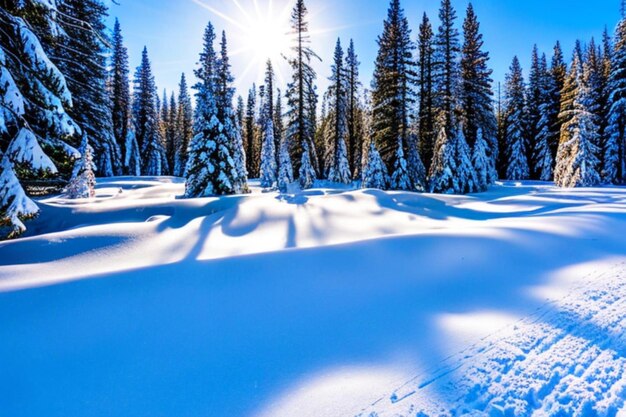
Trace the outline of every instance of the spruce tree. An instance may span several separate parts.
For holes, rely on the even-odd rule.
[[[174,171],[176,164],[177,140],[177,131],[178,105],[174,93],[172,92],[170,97],[166,136],[166,152],[168,164],[170,170],[169,175],[175,175]]]
[[[461,102],[464,124],[464,131],[468,145],[473,148],[480,129],[484,138],[489,144],[487,151],[494,156],[494,164],[497,144],[496,138],[496,122],[493,109],[492,70],[488,68],[489,54],[484,50],[484,44],[478,20],[471,2],[463,25],[464,37],[464,43],[462,48],[461,69]]]
[[[90,138],[95,153],[94,157],[100,176],[110,176],[122,174],[120,150],[113,134],[109,96],[107,90],[108,73],[106,69],[106,54],[108,50],[108,42],[106,30],[107,7],[99,0],[65,0],[59,3],[58,17],[63,33],[58,40],[52,58],[59,69],[67,78],[67,85],[73,97],[73,105],[68,112]]]
[[[612,40],[605,26],[605,29],[603,35],[602,50],[600,64],[600,77],[601,83],[600,106],[600,119],[599,123],[601,139],[601,151],[600,155],[601,163],[601,174],[603,178],[605,177],[604,172],[605,163],[604,159],[606,146],[608,142],[608,132],[609,112],[610,110],[609,103],[611,92],[609,82],[611,71],[611,65],[613,53]]]
[[[508,166],[506,172],[506,178],[510,180],[523,180],[528,179],[530,175],[526,147],[526,131],[527,121],[526,108],[525,85],[521,66],[516,55],[513,60],[510,70],[506,77],[505,89],[506,135],[506,155],[508,162]]]
[[[403,177],[402,172],[395,172],[396,168],[403,171],[406,166],[405,158],[408,141],[411,109],[416,101],[414,87],[416,76],[415,63],[413,59],[413,51],[415,47],[411,39],[411,31],[399,0],[391,0],[382,35],[378,39],[379,48],[375,66],[372,95],[373,115],[373,136],[381,155],[393,177],[398,179]],[[396,181],[389,184],[393,187],[401,183]],[[398,150],[398,146],[403,146],[402,150]]]
[[[92,154],[93,150],[89,143],[87,135],[83,132],[83,137],[79,151],[81,156],[75,163],[71,180],[64,191],[69,199],[74,199],[91,198],[95,197],[95,191],[96,181],[94,172],[95,166],[93,162]]]
[[[618,25],[615,33],[608,88],[610,92],[608,103],[608,124],[606,130],[606,142],[604,148],[604,157],[603,178],[606,183],[613,184],[622,184],[626,178],[626,59],[626,18],[623,18]]]
[[[562,122],[559,118],[562,98],[561,93],[564,87],[565,81],[567,74],[567,68],[561,46],[558,41],[554,48],[554,53],[552,59],[550,72],[553,80],[553,90],[551,96],[551,103],[549,107],[549,111],[548,116],[551,128],[550,141],[550,146],[553,160],[556,160],[556,154],[559,143]]]
[[[64,76],[49,58],[37,33],[42,37],[51,38],[60,31],[53,16],[57,11],[53,2],[42,2],[39,6],[37,19],[29,20],[33,15],[29,14],[30,3],[20,2],[10,2],[0,9],[0,97],[0,226],[8,226],[8,237],[15,237],[26,230],[23,221],[35,217],[39,212],[39,208],[26,194],[20,181],[27,178],[43,178],[58,175],[57,165],[79,156],[78,152],[67,143],[65,139],[80,133],[80,129],[65,110],[72,105],[72,98]],[[44,149],[55,158],[55,162],[44,153]]]
[[[277,166],[280,167],[280,147],[283,140],[284,134],[283,111],[282,93],[280,89],[277,89],[276,94],[276,99],[274,107],[273,120],[274,128],[275,142],[277,145],[276,149],[277,157]]]
[[[127,149],[126,144],[131,123],[131,103],[129,74],[128,53],[124,41],[119,21],[116,18],[114,26],[111,47],[112,51],[108,84],[111,107],[111,114],[113,134],[116,143],[120,150],[120,155],[122,159],[122,174],[127,175],[135,175],[126,162],[132,159]]]
[[[552,100],[554,89],[554,80],[549,71],[545,54],[543,54],[540,60],[539,68],[540,74],[540,81],[539,110],[540,118],[537,127],[537,134],[534,147],[533,159],[535,163],[537,178],[542,181],[551,181],[553,177],[554,160],[552,155],[551,144],[553,134],[551,125],[553,118],[551,114],[553,105]]]
[[[347,118],[348,138],[347,142],[349,167],[353,177],[360,177],[360,173],[362,164],[361,161],[363,150],[364,135],[363,126],[363,110],[360,101],[360,94],[361,84],[359,80],[359,69],[360,63],[354,47],[354,42],[351,38],[347,52],[345,65],[346,71]]]
[[[382,159],[374,141],[370,141],[370,143],[365,161],[364,168],[363,166],[362,188],[369,188],[385,190],[388,186],[389,180],[386,166]]]
[[[258,177],[259,171],[259,162],[260,158],[259,151],[257,126],[256,121],[256,87],[254,84],[248,93],[244,122],[244,134],[243,141],[246,152],[246,166],[248,174],[253,178]]]
[[[455,27],[455,21],[457,17],[456,12],[452,6],[451,0],[442,0],[439,12],[440,24],[435,40],[434,68],[436,95],[436,104],[439,113],[443,115],[442,121],[447,131],[447,135],[454,134],[454,123],[457,106],[456,100],[458,96],[460,84],[460,73],[459,58],[461,51],[458,31]]]
[[[178,105],[176,124],[175,142],[176,150],[174,169],[174,175],[180,177],[185,176],[185,170],[188,158],[188,149],[193,137],[193,108],[187,85],[185,74],[182,74],[179,86]]]
[[[306,19],[308,12],[303,0],[297,0],[291,15],[292,32],[295,42],[292,47],[293,55],[288,61],[292,71],[292,80],[288,86],[287,94],[288,104],[286,138],[287,142],[293,147],[293,158],[300,164],[295,167],[299,173],[301,185],[305,188],[312,186],[313,182],[310,177],[315,178],[315,173],[313,167],[313,161],[317,164],[317,155],[314,144],[316,110],[317,98],[315,91],[315,82],[316,74],[311,65],[312,59],[319,58],[310,47],[310,36],[308,32],[308,23]]]
[[[540,138],[542,116],[541,111],[544,94],[542,87],[542,82],[544,75],[537,45],[533,46],[531,67],[526,97],[527,97],[527,134],[528,138],[527,151],[527,158],[529,162],[530,174],[532,179],[539,179],[541,170],[539,165],[539,161],[535,158],[536,155],[535,150],[538,146]]]
[[[477,133],[476,141],[473,148],[471,159],[475,174],[476,186],[476,191],[486,191],[490,183],[490,172],[492,162],[488,156],[489,151],[488,149],[489,145],[485,139],[480,128]]]
[[[578,50],[574,56],[570,73],[566,81],[566,93],[568,98],[571,93],[574,97],[572,103],[564,104],[561,117],[563,123],[555,173],[555,183],[562,187],[593,186],[599,184],[601,180],[598,170],[599,162],[597,156],[599,149],[596,145],[599,140],[599,129],[597,123],[597,117],[589,109],[596,105],[592,89],[588,83],[591,65],[583,65],[580,54]]]
[[[432,161],[436,137],[436,114],[434,96],[435,96],[433,72],[434,48],[434,35],[431,24],[425,12],[419,28],[418,45],[418,85],[419,107],[418,119],[419,147],[421,158],[427,171],[429,169]]]
[[[351,182],[351,174],[349,166],[347,149],[346,144],[349,132],[348,133],[347,116],[346,75],[344,67],[344,59],[343,50],[339,38],[336,44],[334,55],[334,62],[332,66],[332,74],[329,80],[331,84],[328,91],[329,111],[329,120],[328,127],[325,132],[327,137],[325,142],[330,144],[328,179],[332,182],[335,182],[347,184]]]
[[[223,89],[220,93],[220,74],[218,58],[214,48],[215,35],[213,27],[210,22],[205,31],[203,39],[203,49],[200,55],[199,67],[195,71],[195,75],[200,81],[193,87],[196,91],[196,106],[194,118],[194,129],[196,133],[190,145],[186,171],[187,182],[185,196],[190,198],[233,194],[237,192],[236,180],[238,175],[231,151],[231,143],[228,136],[224,135],[224,126],[219,119],[218,98],[223,100]]]
[[[231,67],[228,52],[226,33],[223,30],[220,45],[220,53],[216,63],[217,67],[216,72],[216,92],[215,92],[217,111],[217,116],[223,127],[223,134],[226,138],[229,154],[233,160],[235,170],[234,177],[230,179],[233,189],[235,193],[248,193],[246,163],[242,138],[237,124],[235,112],[233,106],[233,102],[235,90],[233,86],[234,78],[231,73]],[[226,170],[229,171],[230,167],[226,166]]]
[[[445,127],[443,121],[439,122],[441,126],[435,146],[435,151],[432,163],[430,168],[429,181],[429,189],[431,193],[452,194],[457,193],[456,170],[457,166],[456,153],[456,143],[454,137],[449,138]]]
[[[161,175],[167,171],[167,161],[163,144],[163,140],[159,126],[159,113],[157,107],[158,96],[149,58],[147,49],[145,46],[142,53],[142,61],[135,74],[135,85],[133,93],[133,115],[134,129],[139,147],[142,157],[142,174],[146,175],[157,176]]]
[[[275,138],[274,115],[274,74],[272,65],[269,60],[266,65],[265,86],[264,84],[260,116],[260,120],[262,139],[260,171],[261,186],[265,188],[272,188],[276,182],[278,177],[277,151],[277,146]]]

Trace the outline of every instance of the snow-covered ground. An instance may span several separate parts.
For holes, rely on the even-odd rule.
[[[502,184],[481,195],[461,197],[329,188],[320,188],[287,197],[257,190],[250,196],[178,201],[184,185],[173,178],[117,178],[99,182],[98,197],[92,201],[43,200],[41,217],[30,223],[26,238],[0,243],[0,417],[61,416],[397,417],[478,415],[501,416],[625,416],[626,390],[626,188],[561,190],[542,183]]]

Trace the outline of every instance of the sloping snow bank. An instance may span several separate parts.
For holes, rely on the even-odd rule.
[[[580,404],[599,414],[623,408],[621,334],[617,330],[626,312],[623,303],[607,304],[611,296],[621,297],[626,245],[626,189],[614,188],[563,191],[544,184],[502,184],[481,195],[462,197],[323,188],[288,196],[262,192],[218,199],[176,200],[184,186],[175,178],[117,178],[99,182],[97,199],[77,202],[56,198],[42,201],[42,214],[23,239],[0,243],[0,406],[0,416],[323,416],[416,416],[418,412],[451,414],[455,412],[497,413],[512,410],[521,415],[549,415],[566,395],[572,405],[562,415],[574,415]],[[582,394],[586,372],[612,368],[597,378],[595,401]],[[581,369],[570,366],[572,357],[590,357]],[[536,347],[542,342],[551,353],[545,357]],[[520,360],[516,349],[530,351]]]

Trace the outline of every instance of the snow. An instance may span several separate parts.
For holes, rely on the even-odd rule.
[[[314,188],[291,195],[263,192],[258,182],[251,182],[252,195],[180,200],[185,188],[180,178],[123,178],[99,180],[95,200],[68,200],[58,197],[40,200],[41,215],[29,223],[25,237],[0,244],[0,416],[114,416],[143,415],[275,417],[310,416],[413,417],[417,415],[597,415],[623,415],[626,392],[626,249],[626,189],[616,187],[562,190],[543,182],[504,182],[482,194],[463,196],[360,190],[318,182]]]

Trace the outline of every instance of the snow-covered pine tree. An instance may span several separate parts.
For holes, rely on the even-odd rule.
[[[555,173],[555,183],[562,187],[594,186],[600,183],[601,179],[598,171],[599,163],[597,156],[599,149],[596,145],[599,140],[599,129],[596,121],[597,117],[589,109],[597,105],[591,87],[586,83],[590,78],[586,75],[590,70],[590,65],[582,64],[579,50],[574,55],[571,69],[565,84],[564,97],[567,101],[572,93],[574,97],[571,104],[566,102],[563,107],[561,117],[563,124],[557,158],[557,163]]]
[[[465,194],[475,192],[478,190],[475,170],[472,161],[472,152],[465,138],[463,125],[460,125],[456,132],[457,136],[455,142],[456,147],[455,154],[456,163],[455,180],[456,181],[455,190],[457,194]]]
[[[33,176],[56,173],[57,169],[52,160],[44,153],[40,143],[56,150],[56,154],[75,159],[79,153],[61,139],[80,133],[79,127],[64,110],[72,104],[71,95],[63,75],[47,56],[41,43],[31,28],[36,28],[46,36],[52,37],[60,31],[52,17],[56,14],[56,1],[39,3],[38,19],[33,22],[27,21],[29,2],[10,3],[0,9],[0,95],[0,224],[9,227],[9,237],[15,237],[25,230],[24,220],[32,218],[39,213],[39,208],[25,193],[16,174],[16,168]]]
[[[537,45],[534,45],[531,56],[531,67],[526,95],[527,99],[527,135],[528,139],[527,150],[527,158],[529,162],[530,176],[533,179],[539,179],[541,173],[540,172],[539,160],[535,159],[536,154],[535,150],[538,146],[541,129],[540,124],[542,117],[541,111],[543,95],[542,86],[542,82],[544,75]]]
[[[330,121],[326,130],[326,143],[331,144],[331,152],[329,156],[329,160],[328,181],[346,184],[351,183],[351,172],[350,172],[346,142],[348,138],[346,82],[346,75],[344,67],[344,61],[343,50],[339,38],[336,44],[334,55],[334,62],[331,70],[332,74],[329,80],[331,84],[328,90],[329,114]]]
[[[220,53],[217,63],[217,81],[216,102],[218,113],[218,118],[222,124],[223,128],[223,133],[227,139],[227,145],[234,164],[235,172],[232,181],[234,192],[240,194],[249,192],[247,180],[246,162],[242,138],[237,124],[235,111],[233,107],[233,102],[235,91],[233,86],[234,78],[231,73],[231,67],[228,53],[226,33],[223,30],[220,45]]]
[[[519,60],[516,55],[513,60],[510,70],[506,77],[505,89],[506,135],[506,154],[508,161],[508,166],[506,172],[506,179],[513,180],[521,180],[528,179],[530,175],[526,149],[526,131],[527,121],[526,108],[525,85],[521,66]]]
[[[280,167],[280,150],[284,135],[283,110],[282,97],[282,93],[280,89],[277,89],[276,94],[276,99],[274,109],[273,119],[274,127],[275,143],[277,143],[276,151],[277,161],[277,167]]]
[[[496,152],[497,143],[495,139],[496,133],[496,121],[493,109],[492,70],[488,68],[489,55],[484,49],[484,43],[478,20],[471,2],[467,9],[466,17],[463,24],[464,40],[461,58],[461,92],[460,96],[464,123],[464,131],[468,145],[473,148],[478,134],[478,130],[482,130],[483,137],[489,144],[487,149],[490,155]]]
[[[371,139],[367,154],[364,163],[362,181],[362,188],[369,188],[385,190],[388,186],[389,181],[387,168],[379,153],[375,142]]]
[[[149,58],[147,48],[144,46],[141,63],[135,72],[132,109],[133,116],[134,130],[142,158],[141,165],[141,172],[145,175],[158,176],[167,170],[167,161],[163,144],[163,140],[159,126],[159,114],[157,110],[157,92]]]
[[[274,81],[274,75],[271,60],[266,63],[266,72],[264,93],[260,118],[260,123],[262,131],[262,142],[260,172],[261,186],[268,189],[274,187],[277,181],[278,175],[278,166],[276,162],[276,143],[274,135],[275,131],[274,124],[274,89],[273,85]]]
[[[419,152],[417,135],[411,133],[408,138],[408,142],[406,146],[408,154],[406,155],[408,175],[411,185],[410,190],[421,192],[426,191],[427,177],[427,172],[420,155]]]
[[[412,182],[409,177],[408,165],[407,160],[405,157],[404,150],[405,146],[401,137],[398,137],[398,144],[396,147],[396,154],[393,160],[393,168],[390,180],[390,188],[394,190],[399,190],[410,191],[414,190]]]
[[[603,35],[602,47],[600,63],[600,71],[599,69],[601,83],[600,104],[600,119],[599,123],[601,139],[601,150],[600,154],[601,164],[601,174],[604,179],[604,169],[605,165],[604,160],[606,145],[608,141],[608,131],[609,113],[610,109],[609,104],[609,100],[611,93],[609,86],[609,82],[611,71],[611,65],[613,53],[612,40],[608,32],[606,26]]]
[[[347,118],[348,136],[347,144],[349,165],[353,178],[360,177],[361,168],[362,164],[361,161],[363,150],[364,135],[363,126],[363,110],[360,101],[360,94],[361,84],[359,80],[359,67],[360,63],[355,50],[354,41],[351,39],[346,55],[346,61],[345,65],[346,71]]]
[[[57,17],[63,32],[56,43],[52,60],[67,78],[67,86],[72,94],[73,106],[67,111],[90,138],[94,151],[94,159],[100,176],[110,176],[122,174],[121,153],[113,132],[110,98],[107,89],[108,76],[106,62],[106,54],[109,48],[106,30],[107,6],[100,0],[64,0],[59,3]]]
[[[195,71],[196,77],[201,81],[193,87],[196,91],[196,105],[194,127],[196,134],[189,147],[189,152],[186,173],[187,180],[185,196],[189,198],[232,194],[237,192],[235,180],[239,177],[231,152],[231,143],[224,133],[224,127],[218,116],[217,98],[219,89],[218,66],[218,58],[214,48],[215,35],[213,27],[210,22],[205,31],[203,41],[203,50],[200,55],[199,66]]]
[[[399,145],[406,146],[409,133],[411,110],[416,101],[414,88],[415,80],[417,76],[413,56],[414,44],[411,39],[411,31],[403,9],[400,4],[400,0],[391,0],[384,26],[383,32],[378,39],[378,54],[376,59],[372,93],[373,119],[373,138],[389,171],[394,178],[402,178],[402,172],[394,173],[395,168],[402,169],[406,165],[406,161],[397,161],[397,157],[406,155],[406,149],[398,150]],[[399,184],[392,181],[391,186]]]
[[[131,103],[128,56],[127,48],[125,46],[120,24],[117,18],[115,21],[111,43],[112,53],[110,63],[110,69],[108,83],[109,94],[111,106],[111,114],[113,135],[120,151],[120,156],[122,159],[122,174],[127,175],[135,175],[136,171],[128,166],[126,162],[135,159],[127,152],[126,143],[131,123]]]
[[[476,141],[472,153],[472,163],[475,172],[476,190],[479,192],[486,191],[490,183],[490,172],[492,162],[488,156],[488,149],[489,145],[485,139],[480,128],[477,132]]]
[[[449,194],[453,194],[457,191],[456,170],[457,166],[456,153],[456,142],[454,137],[449,138],[442,120],[441,125],[435,146],[435,151],[429,174],[429,188],[431,193]]]
[[[133,126],[130,126],[127,131],[127,135],[125,143],[125,155],[124,164],[126,171],[127,175],[136,176],[141,176],[141,162],[140,151]]]
[[[81,155],[79,159],[75,162],[72,177],[64,192],[69,199],[75,199],[92,198],[96,195],[95,191],[96,181],[94,172],[95,166],[92,155],[92,148],[89,143],[87,134],[83,133],[83,137],[79,151]]]
[[[246,152],[246,157],[247,171],[251,178],[255,178],[258,177],[259,171],[259,165],[260,155],[258,141],[259,136],[257,131],[258,129],[256,122],[256,87],[254,84],[248,93],[245,117],[243,142]]]
[[[535,141],[533,159],[535,163],[537,178],[542,181],[552,181],[554,162],[550,145],[551,143],[552,127],[550,124],[552,119],[551,115],[552,97],[554,89],[554,80],[549,71],[545,54],[543,54],[539,62],[539,71],[540,75],[539,84],[539,113],[540,117],[537,126],[537,135]]]
[[[455,124],[455,114],[458,106],[457,99],[459,95],[460,81],[460,68],[459,61],[461,50],[458,31],[455,27],[455,21],[457,17],[456,12],[451,3],[451,0],[442,0],[439,11],[440,25],[434,41],[435,50],[434,57],[434,81],[436,93],[435,98],[436,107],[438,108],[438,116],[443,113],[443,125],[447,131],[447,135],[454,135]]]
[[[314,160],[317,166],[317,154],[314,146],[315,124],[317,99],[314,86],[316,75],[311,63],[314,58],[320,59],[310,47],[310,38],[308,24],[306,19],[308,12],[303,0],[297,0],[291,15],[292,33],[295,42],[292,48],[293,55],[288,61],[292,71],[292,81],[288,84],[287,95],[288,102],[286,140],[293,149],[292,155],[294,161],[299,162],[296,168],[300,175],[300,182],[304,189],[312,185],[313,181],[309,177],[313,171],[312,179],[316,178],[312,164]]]
[[[432,26],[425,12],[419,28],[418,45],[418,76],[417,80],[419,101],[418,120],[419,148],[421,159],[425,166],[427,173],[432,162],[436,138],[436,114],[434,96],[435,96],[433,75],[434,53],[434,35]]]
[[[178,105],[173,91],[170,96],[169,102],[168,121],[167,119],[165,147],[168,166],[170,170],[168,174],[173,175],[176,162],[176,152],[177,146],[176,142],[177,138],[177,127],[176,127],[178,116]]]
[[[176,151],[174,167],[174,175],[180,177],[185,176],[185,170],[188,158],[188,149],[193,137],[193,109],[191,99],[189,93],[185,75],[183,72],[179,85],[178,106],[176,124],[176,136],[175,141],[176,147]]]
[[[626,18],[623,18],[618,25],[615,33],[610,73],[608,87],[610,94],[608,102],[608,124],[606,129],[604,155],[603,180],[610,184],[622,184],[626,179]]]
[[[550,139],[550,146],[553,160],[556,160],[556,155],[558,147],[562,123],[559,117],[562,99],[561,94],[564,87],[565,81],[567,74],[567,65],[564,60],[564,55],[559,41],[554,48],[554,52],[551,63],[550,74],[553,79],[550,105],[546,108],[548,111],[549,126],[551,126]]]

